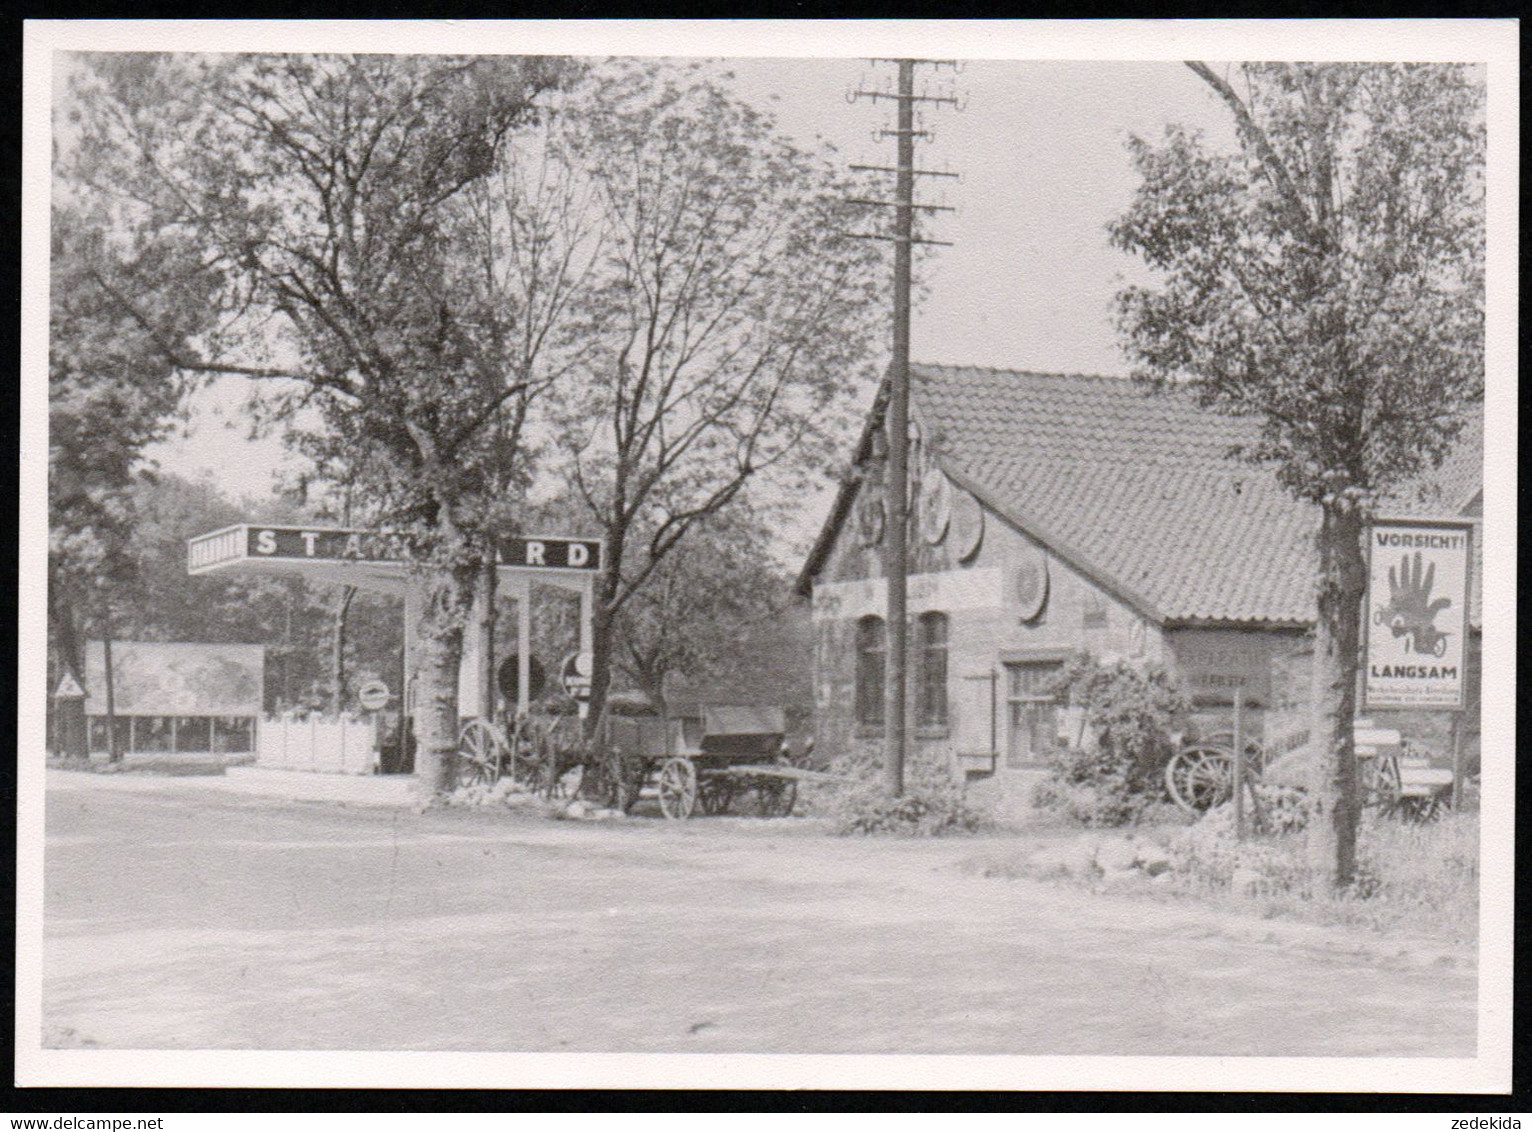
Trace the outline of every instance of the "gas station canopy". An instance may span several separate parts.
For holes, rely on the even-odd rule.
[[[294,574],[386,593],[405,593],[410,559],[406,544],[397,534],[362,529],[238,524],[188,540],[188,573],[196,575],[224,572]],[[584,589],[601,567],[604,547],[600,540],[559,537],[520,537],[501,539],[497,544],[497,569],[503,577],[522,578],[535,574],[538,580],[572,589]]]
[[[351,528],[238,524],[189,539],[187,569],[192,576],[228,572],[295,576],[404,597],[405,610],[406,685],[414,672],[412,641],[418,616],[417,597],[410,583],[410,556],[406,541],[394,532]],[[499,539],[496,546],[497,587],[517,598],[518,711],[525,711],[530,701],[531,643],[530,599],[534,583],[576,592],[580,596],[579,655],[590,653],[595,583],[604,561],[604,543],[598,539],[531,536]],[[488,718],[493,712],[493,681],[481,678],[481,660],[493,658],[493,648],[481,617],[472,616],[464,634],[464,655],[460,670],[459,702],[476,706],[466,713]],[[408,711],[412,698],[407,690],[405,698]]]

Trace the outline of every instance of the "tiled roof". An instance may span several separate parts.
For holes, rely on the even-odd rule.
[[[1066,559],[1161,622],[1311,623],[1316,509],[1291,498],[1270,472],[1229,459],[1230,448],[1255,436],[1255,423],[1202,410],[1183,392],[1151,393],[1125,379],[924,365],[912,367],[913,412],[945,467],[973,485],[991,505]],[[1417,509],[1438,514],[1460,512],[1478,486],[1474,436],[1482,444],[1481,422],[1432,480],[1441,493],[1435,505]]]

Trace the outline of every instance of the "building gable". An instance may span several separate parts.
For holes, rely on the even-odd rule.
[[[1301,626],[1313,620],[1313,539],[1318,511],[1286,494],[1269,469],[1238,463],[1231,455],[1256,437],[1256,423],[1201,410],[1187,394],[1175,390],[1153,393],[1126,379],[925,365],[912,367],[912,419],[919,421],[922,441],[951,480],[1105,589],[1160,625]],[[1465,427],[1463,439],[1440,468],[1398,492],[1403,510],[1470,514],[1482,482],[1482,419],[1480,414]],[[881,391],[859,443],[854,474],[846,479],[798,582],[798,592],[806,594],[831,554],[851,514],[887,390]]]

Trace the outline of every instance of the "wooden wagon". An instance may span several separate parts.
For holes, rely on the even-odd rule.
[[[644,767],[639,777],[643,793],[652,793],[665,817],[681,821],[699,811],[708,815],[750,811],[761,816],[789,816],[795,803],[798,782],[814,774],[794,765],[786,743],[786,715],[779,707],[703,706],[695,715],[672,718],[613,718],[608,721],[606,743],[623,765]]]
[[[521,788],[554,797],[573,769],[581,768],[581,794],[626,811],[642,797],[654,798],[665,817],[681,821],[695,814],[753,813],[763,816],[788,816],[793,810],[799,781],[831,781],[831,777],[796,766],[786,744],[786,714],[778,707],[716,705],[678,716],[605,714],[589,737],[584,734],[583,721],[574,715],[526,715],[512,724],[509,731],[475,720],[464,727],[459,749],[459,782],[489,784],[509,775]]]

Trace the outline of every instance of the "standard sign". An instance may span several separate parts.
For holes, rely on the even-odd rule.
[[[1366,674],[1365,697],[1368,708],[1419,708],[1459,710],[1464,706],[1472,524],[1464,521],[1377,520],[1368,531],[1369,573],[1364,617]]]
[[[191,541],[189,564],[193,570],[238,556],[241,548],[248,559],[394,563],[407,562],[410,556],[407,542],[399,535],[384,531],[264,526],[244,527],[242,549],[239,528]],[[601,569],[602,541],[556,537],[527,537],[500,540],[497,547],[501,567],[595,571]]]
[[[362,686],[358,693],[358,701],[363,709],[369,711],[380,711],[386,707],[390,699],[390,691],[386,683],[380,680],[372,680]]]
[[[502,566],[530,568],[560,568],[592,571],[600,569],[602,543],[598,540],[587,540],[553,537],[503,539],[498,543],[499,561]]]

